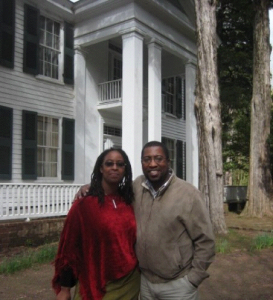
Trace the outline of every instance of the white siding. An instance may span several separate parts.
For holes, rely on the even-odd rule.
[[[186,129],[185,120],[176,118],[175,116],[170,115],[166,113],[163,113],[162,116],[162,136],[168,138],[178,140],[186,141]]]
[[[28,110],[37,112],[37,113],[61,119],[63,117],[74,118],[74,91],[73,87],[58,83],[52,82],[49,80],[39,79],[35,76],[23,73],[23,47],[24,25],[24,1],[17,0],[15,10],[15,40],[14,63],[14,70],[0,66],[0,105],[13,108],[13,145],[12,156],[12,178],[11,182],[20,182],[21,178],[21,147],[22,143],[21,139],[22,125],[22,110]]]

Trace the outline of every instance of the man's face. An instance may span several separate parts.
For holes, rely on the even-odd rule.
[[[165,183],[169,175],[169,160],[167,160],[165,154],[163,150],[160,146],[150,146],[152,147],[145,148],[143,153],[142,162],[142,169],[145,176],[151,183],[155,190],[157,190],[161,185]]]

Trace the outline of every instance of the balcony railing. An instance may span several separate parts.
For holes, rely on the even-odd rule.
[[[37,218],[59,216],[66,215],[71,207],[74,196],[80,187],[81,185],[48,184],[47,184],[0,184],[0,221],[3,220]]]
[[[111,102],[120,101],[122,100],[122,79],[117,79],[119,80],[115,80],[106,82],[99,84],[99,99],[100,103],[107,103]]]

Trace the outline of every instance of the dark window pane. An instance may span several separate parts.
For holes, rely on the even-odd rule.
[[[49,47],[53,47],[53,37],[52,33],[47,32],[46,35],[46,45]]]
[[[52,20],[47,18],[46,21],[47,21],[46,24],[46,30],[49,32],[53,32],[53,21]]]
[[[54,22],[54,34],[59,36],[60,30],[60,24],[56,22]]]

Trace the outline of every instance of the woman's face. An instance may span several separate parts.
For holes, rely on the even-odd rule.
[[[121,154],[117,151],[113,150],[114,151],[109,152],[104,158],[103,162],[100,168],[100,170],[102,174],[102,183],[108,185],[119,184],[122,180],[125,174],[125,163],[123,158]]]

